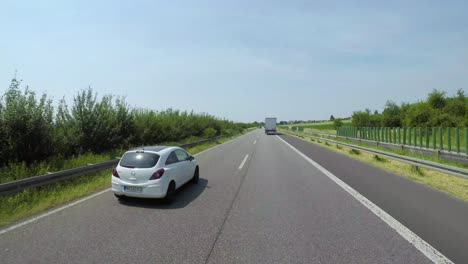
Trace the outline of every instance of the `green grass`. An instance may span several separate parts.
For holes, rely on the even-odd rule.
[[[332,151],[348,156],[352,158],[385,170],[419,183],[424,184],[432,188],[445,192],[455,197],[468,201],[468,180],[466,179],[444,174],[440,172],[427,169],[389,159],[384,159],[373,154],[362,152],[359,155],[351,154],[352,148],[342,146],[340,149],[333,146],[327,146],[324,144],[319,144],[306,139],[302,139],[313,144],[319,145]]]
[[[443,164],[457,167],[462,168],[468,168],[468,165],[462,164],[441,159],[436,156],[426,156],[408,152],[404,150],[398,150],[388,149],[381,147],[353,141],[344,139],[345,138],[329,138],[331,139],[340,142],[347,143],[372,149],[379,150],[383,151],[397,154],[420,159],[439,163]],[[297,133],[301,133],[299,132],[294,132]]]
[[[0,226],[8,225],[19,220],[39,213],[57,206],[70,202],[74,200],[105,189],[110,188],[111,178],[111,169],[99,172],[56,183],[39,188],[31,189],[10,196],[0,197]],[[192,155],[225,142],[244,133],[230,137],[222,138],[215,142],[208,143],[185,149]]]
[[[468,168],[468,165],[462,164],[441,159],[436,156],[430,156],[420,155],[408,152],[404,150],[397,150],[387,149],[382,147],[374,146],[368,144],[356,142],[340,138],[333,138],[333,140],[337,141],[351,144],[368,148],[383,151],[397,154],[406,156],[420,159],[439,163],[443,164],[457,167],[462,168]]]
[[[58,157],[53,159],[46,162],[42,162],[33,164],[29,166],[24,163],[14,163],[0,169],[0,183],[3,183],[21,179],[38,175],[42,175],[51,172],[74,168],[87,165],[91,163],[98,163],[107,161],[113,159],[117,156],[123,152],[121,151],[115,151],[110,153],[100,154],[95,154],[89,153],[67,159],[63,159]]]
[[[283,128],[284,128],[288,127],[291,131],[292,127],[296,127],[300,128],[304,130],[304,132],[317,133],[336,134],[336,130],[335,130],[333,121],[325,121],[327,122],[307,123],[294,124],[279,126]],[[342,120],[342,121],[345,125],[351,123],[351,120],[347,119],[349,120]]]

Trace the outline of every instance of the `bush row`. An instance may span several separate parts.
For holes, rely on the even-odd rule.
[[[373,113],[368,109],[361,111],[354,112],[352,116],[352,125],[358,127],[380,127],[378,126],[388,127],[464,127],[468,126],[468,98],[462,89],[459,89],[455,95],[451,96],[447,96],[446,92],[434,90],[428,95],[426,99],[415,103],[403,103],[400,105],[390,101],[387,102],[382,113],[375,111]]]
[[[0,167],[13,162],[24,162],[28,164],[53,158],[72,156],[90,152],[95,153],[100,153],[119,148],[126,148],[137,145],[149,145],[172,141],[177,141],[193,137],[211,137],[223,134],[230,135],[240,131],[250,125],[220,119],[210,115],[202,113],[184,112],[171,109],[160,111],[130,107],[123,98],[109,95],[98,98],[97,94],[90,88],[81,91],[73,97],[73,104],[69,107],[63,97],[55,108],[51,99],[45,94],[39,96],[27,86],[22,90],[20,81],[13,79],[10,86],[2,96],[0,102]]]

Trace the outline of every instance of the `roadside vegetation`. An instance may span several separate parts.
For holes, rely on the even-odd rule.
[[[459,89],[455,95],[449,97],[445,91],[433,90],[424,100],[413,103],[403,103],[399,105],[391,101],[387,102],[382,113],[375,111],[373,112],[369,109],[354,112],[352,116],[352,125],[356,127],[468,127],[468,99],[463,89]]]
[[[30,189],[23,192],[8,196],[0,197],[0,226],[8,225],[14,222],[64,204],[99,191],[110,188],[111,184],[111,170],[103,170],[103,171],[75,178],[61,182],[48,185],[43,187]],[[240,132],[230,137],[222,138],[216,141],[203,144],[186,149],[192,155],[220,144],[240,135]],[[179,145],[187,142],[181,141],[173,143]]]
[[[311,143],[352,158],[385,170],[419,183],[424,184],[430,187],[447,193],[463,200],[468,201],[468,180],[450,175],[444,174],[440,172],[427,169],[408,164],[402,162],[384,158],[377,155],[359,151],[343,146],[336,146],[329,144],[324,144],[323,141],[311,140],[307,137],[299,137],[286,131],[289,134]]]
[[[73,96],[73,103],[69,106],[63,97],[55,108],[51,98],[46,94],[38,95],[28,87],[21,88],[21,82],[15,78],[11,82],[10,86],[0,98],[0,183],[50,172],[98,162],[115,158],[119,152],[132,146],[159,144],[163,142],[176,142],[213,137],[220,135],[230,136],[239,133],[251,124],[236,123],[203,113],[186,112],[170,109],[160,111],[131,107],[126,103],[125,98],[111,95],[105,95],[100,97],[90,88],[81,91]]]

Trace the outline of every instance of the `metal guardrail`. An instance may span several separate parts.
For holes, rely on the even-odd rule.
[[[320,140],[339,145],[351,148],[373,154],[377,154],[384,157],[402,162],[413,165],[429,169],[434,170],[447,174],[463,178],[468,179],[468,170],[466,169],[456,167],[442,164],[435,162],[428,161],[406,156],[396,154],[378,150],[368,148],[356,145],[345,143],[321,137],[311,136],[307,136],[316,140]],[[288,133],[298,136],[304,137],[304,135],[299,134],[288,131]]]
[[[26,190],[24,189],[34,188],[65,180],[95,172],[111,168],[116,165],[119,161],[119,159],[112,160],[96,164],[69,169],[47,174],[43,175],[35,176],[18,180],[0,184],[0,196],[10,195]],[[191,147],[205,143],[212,142],[226,136],[218,136],[218,137],[207,139],[202,140],[181,145],[178,147],[187,148]]]

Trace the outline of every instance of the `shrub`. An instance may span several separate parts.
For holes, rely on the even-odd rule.
[[[205,138],[214,138],[216,136],[217,132],[214,128],[209,127],[204,130],[203,134]]]
[[[78,92],[73,98],[72,105],[68,106],[64,97],[59,102],[55,110],[51,101],[45,93],[39,97],[27,87],[20,89],[21,82],[14,78],[10,86],[0,100],[0,166],[12,166],[12,168],[19,168],[47,160],[52,161],[86,153],[100,153],[112,151],[118,149],[126,149],[133,145],[151,145],[166,142],[180,141],[192,138],[211,137],[218,135],[219,131],[226,135],[233,135],[251,126],[250,124],[236,123],[203,113],[186,112],[170,109],[159,111],[129,107],[124,98],[107,95],[100,97],[90,88]]]

